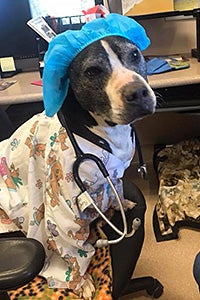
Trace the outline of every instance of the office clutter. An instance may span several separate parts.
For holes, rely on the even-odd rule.
[[[147,74],[150,75],[162,73],[170,71],[182,69],[189,68],[190,64],[183,58],[180,56],[176,57],[165,56],[167,57],[158,57],[146,58],[147,64],[146,62],[147,68]]]
[[[85,16],[57,17],[56,18],[47,16],[49,17],[44,18],[42,17],[37,17],[30,20],[27,23],[32,29],[38,33],[38,37],[36,38],[37,50],[38,62],[40,75],[42,77],[44,65],[43,59],[44,59],[45,52],[46,52],[48,48],[48,44],[52,39],[54,37],[58,34],[63,32],[67,30],[79,30],[86,21]]]
[[[178,238],[179,227],[186,226],[194,228],[200,228],[200,208],[199,204],[200,194],[200,137],[196,138],[188,139],[170,146],[164,145],[158,145],[155,147],[154,158],[154,165],[158,176],[159,184],[159,198],[155,207],[153,221],[154,231],[157,241],[164,241]]]
[[[83,11],[83,15],[77,16],[55,17],[51,17],[47,16],[46,18],[41,17],[37,17],[30,19],[27,23],[40,37],[36,38],[38,54],[39,62],[39,70],[42,78],[44,64],[43,60],[46,51],[48,47],[48,43],[58,34],[63,32],[67,30],[80,30],[83,25],[88,22],[97,18],[104,17],[110,13],[103,5],[97,5],[93,7]]]
[[[8,88],[15,83],[16,83],[16,80],[9,81],[5,80],[4,80],[0,78],[0,91],[2,91]]]
[[[29,26],[35,31],[45,40],[49,43],[56,35],[56,34],[53,30],[47,23],[43,18],[44,17],[37,17],[28,21],[27,24]]]

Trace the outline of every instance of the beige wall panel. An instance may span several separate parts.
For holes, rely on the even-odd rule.
[[[174,1],[172,0],[143,0],[141,3],[137,4],[131,9],[128,11],[126,15],[136,15],[145,14],[162,12],[169,11],[173,11],[174,9]]]

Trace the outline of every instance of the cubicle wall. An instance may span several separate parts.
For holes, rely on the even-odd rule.
[[[174,1],[172,0],[150,0],[152,1],[146,0],[144,0],[137,4],[126,13],[126,15],[139,15],[155,13],[171,11],[175,10],[174,9]]]

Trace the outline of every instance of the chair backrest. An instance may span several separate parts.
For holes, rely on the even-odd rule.
[[[200,251],[195,257],[194,263],[193,266],[193,272],[194,278],[198,286],[200,292]]]
[[[12,133],[14,130],[13,126],[7,114],[4,110],[0,108],[0,141],[1,141],[8,138]]]

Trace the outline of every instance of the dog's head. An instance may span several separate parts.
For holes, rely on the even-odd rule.
[[[150,113],[154,112],[155,108],[155,97],[153,92],[147,83],[146,79],[145,62],[140,50],[144,50],[148,47],[150,42],[143,27],[133,19],[117,14],[109,14],[104,18],[96,19],[86,24],[79,30],[70,30],[60,34],[52,40],[44,59],[43,85],[44,103],[46,114],[51,117],[60,109],[64,102],[66,95],[70,100],[69,91],[73,91],[77,102],[80,104],[85,111],[89,111],[95,119],[99,118],[106,121],[111,124],[128,124]]]
[[[128,124],[146,115],[154,112],[156,103],[155,96],[152,90],[146,80],[146,67],[144,58],[139,49],[132,42],[125,38],[117,36],[110,36],[97,41],[91,44],[78,54],[71,63],[69,67],[69,76],[71,87],[77,100],[85,110],[89,111],[95,116],[99,116],[109,123],[122,124]]]

